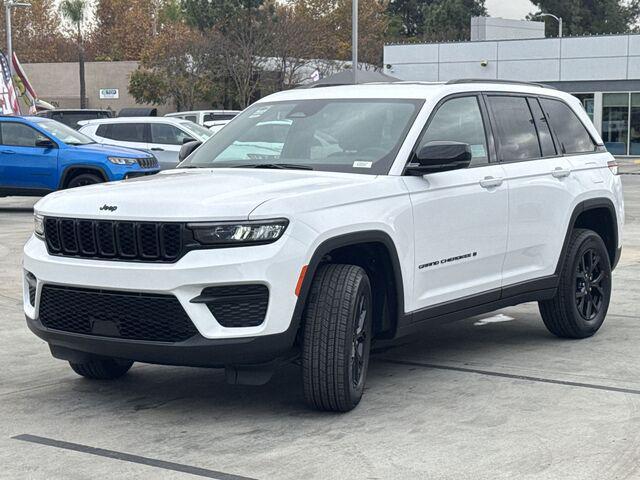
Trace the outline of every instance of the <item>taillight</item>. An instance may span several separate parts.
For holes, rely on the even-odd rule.
[[[618,175],[619,171],[619,169],[618,164],[616,160],[612,160],[608,161],[608,167],[610,170],[614,175]]]

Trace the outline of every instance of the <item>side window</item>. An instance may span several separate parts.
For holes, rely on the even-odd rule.
[[[541,103],[549,119],[550,124],[557,136],[562,148],[564,154],[568,154],[592,152],[595,150],[596,146],[590,135],[583,124],[571,108],[562,101],[547,99],[541,99]]]
[[[446,101],[436,112],[418,145],[418,151],[428,143],[436,141],[452,141],[465,143],[470,145],[472,156],[471,165],[486,164],[488,160],[486,133],[480,107],[476,96],[456,98]]]
[[[529,160],[541,157],[541,150],[533,117],[526,98],[517,96],[489,96],[489,102],[497,130],[499,153],[502,161]]]
[[[1,132],[2,144],[8,146],[35,147],[37,140],[46,138],[46,137],[34,129],[24,124],[13,122],[3,122],[0,124],[1,128]]]
[[[111,123],[109,124],[104,124],[99,126],[96,132],[96,135],[106,138],[121,141],[141,143],[146,143],[145,128],[146,124],[142,123]]]
[[[555,156],[557,153],[547,120],[536,98],[529,98],[529,105],[534,118],[535,124],[537,130],[543,157]]]
[[[172,125],[159,123],[151,123],[151,143],[170,145],[182,145],[185,138],[189,138],[189,135],[176,127]]]
[[[195,115],[187,115],[181,118],[191,121],[195,123],[199,123],[197,121],[197,116]]]

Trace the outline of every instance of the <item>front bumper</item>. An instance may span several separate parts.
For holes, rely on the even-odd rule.
[[[296,331],[293,324],[285,333],[255,337],[210,340],[198,335],[182,342],[173,343],[140,341],[78,334],[47,329],[39,320],[30,319],[27,315],[26,322],[31,331],[49,344],[53,356],[59,359],[80,363],[87,360],[91,356],[101,356],[154,364],[201,367],[222,367],[230,365],[254,365],[267,363],[286,356],[291,350],[295,339]]]
[[[66,350],[154,363],[181,365],[210,366],[238,363],[259,363],[279,356],[293,345],[297,326],[292,320],[298,297],[294,293],[300,270],[306,259],[306,250],[300,242],[285,234],[279,241],[268,245],[234,248],[191,251],[177,262],[171,264],[110,261],[52,256],[48,254],[45,243],[33,236],[24,247],[24,269],[36,277],[35,302],[30,299],[28,281],[24,278],[24,312],[31,330],[50,344],[54,353]],[[38,309],[42,288],[46,284],[84,288],[171,295],[175,296],[198,331],[198,335],[183,342],[174,343],[133,340],[79,334],[48,329],[40,323]],[[221,325],[205,304],[191,302],[207,287],[236,285],[263,284],[269,288],[269,301],[264,321],[258,326],[228,328]]]

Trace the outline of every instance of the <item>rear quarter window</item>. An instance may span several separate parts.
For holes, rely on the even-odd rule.
[[[561,150],[565,154],[569,154],[586,153],[595,151],[596,145],[591,136],[582,122],[572,109],[562,101],[543,98],[540,100],[543,108],[549,120],[551,127],[554,131],[560,143]]]

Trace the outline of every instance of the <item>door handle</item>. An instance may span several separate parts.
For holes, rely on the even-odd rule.
[[[15,154],[15,151],[11,150],[2,150],[1,153],[8,154]]]
[[[481,187],[489,189],[490,188],[494,188],[499,186],[503,184],[504,179],[503,178],[499,178],[488,176],[479,181]]]
[[[569,176],[571,172],[572,171],[568,169],[564,169],[560,167],[556,167],[552,172],[552,176],[556,178],[564,178]]]
[[[150,149],[153,151],[164,151],[164,149],[159,147],[154,147]]]

